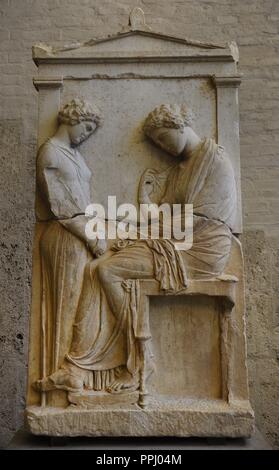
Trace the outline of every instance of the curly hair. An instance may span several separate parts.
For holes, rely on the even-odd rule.
[[[185,105],[169,104],[162,104],[149,113],[145,121],[143,129],[146,135],[150,136],[151,131],[156,128],[164,127],[169,128],[173,128],[183,130],[187,126],[191,125],[191,112],[187,109]]]
[[[69,125],[74,125],[78,124],[83,121],[91,121],[95,123],[97,127],[101,125],[102,119],[101,114],[97,106],[91,104],[79,98],[75,98],[61,108],[58,115],[58,122]]]

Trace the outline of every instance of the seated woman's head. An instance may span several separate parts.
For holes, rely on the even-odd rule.
[[[190,126],[190,113],[184,105],[168,104],[164,104],[157,107],[151,112],[149,114],[144,123],[144,131],[147,136],[152,139],[153,142],[161,148],[174,156],[179,156],[185,148],[187,137],[186,138],[185,128]]]
[[[100,125],[102,120],[100,111],[96,106],[89,103],[79,98],[75,98],[68,103],[62,107],[58,115],[58,123],[68,126],[68,132],[72,145],[78,145],[88,138],[96,129]]]

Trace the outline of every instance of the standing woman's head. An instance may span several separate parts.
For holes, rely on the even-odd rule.
[[[59,124],[66,125],[68,129],[68,132],[72,145],[79,145],[84,141],[100,126],[102,119],[101,114],[99,110],[96,106],[89,103],[79,98],[73,99],[67,104],[62,107],[58,115],[58,120]]]

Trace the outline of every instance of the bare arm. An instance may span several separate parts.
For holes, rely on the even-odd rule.
[[[37,179],[40,190],[43,197],[49,205],[54,218],[60,223],[69,231],[74,235],[83,241],[90,250],[96,257],[100,255],[104,252],[104,247],[101,247],[97,240],[90,240],[86,238],[85,227],[89,219],[82,213],[75,200],[74,195],[63,182],[56,155],[47,149],[38,155],[37,168]]]

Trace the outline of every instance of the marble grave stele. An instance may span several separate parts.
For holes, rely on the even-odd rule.
[[[249,437],[254,430],[254,415],[249,402],[246,357],[244,274],[241,240],[242,225],[238,117],[238,89],[241,79],[237,72],[238,51],[235,43],[223,45],[205,43],[152,31],[146,24],[143,11],[136,7],[131,13],[128,27],[117,33],[58,48],[40,43],[33,48],[33,57],[39,71],[34,83],[39,93],[38,149],[36,165],[36,221],[33,258],[33,276],[26,425],[32,434],[55,436],[208,436]],[[110,218],[107,196],[116,196],[118,204],[154,204],[169,206],[190,204],[193,209],[193,244],[188,250],[178,250],[174,233],[168,239],[163,236],[163,218],[159,220],[159,237],[99,239],[88,238],[86,230],[88,220],[87,207],[94,202],[108,208],[107,225]]]

